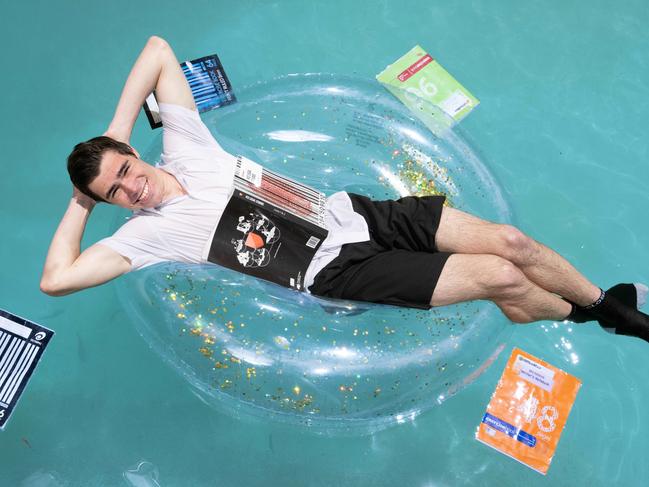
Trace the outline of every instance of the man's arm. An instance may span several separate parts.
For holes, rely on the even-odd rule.
[[[40,285],[42,291],[51,295],[58,296],[67,294],[104,283],[130,270],[130,261],[105,245],[94,245],[80,253],[80,245],[87,220],[96,202],[74,189],[73,196],[53,238],[47,256]],[[163,103],[175,104],[191,109],[196,109],[191,91],[177,60],[168,43],[159,37],[153,36],[147,42],[131,70],[124,87],[112,121],[105,135],[123,142],[128,143],[139,112],[147,96],[155,89],[158,100]]]
[[[53,296],[60,296],[104,283],[130,270],[130,261],[108,247],[100,245],[94,245],[80,253],[80,243],[87,220],[95,204],[93,200],[81,193],[75,188],[73,196],[52,240],[46,260],[40,285],[42,291]]]
[[[165,40],[153,35],[148,41],[135,63],[128,77],[124,87],[113,118],[105,135],[128,144],[137,117],[145,100],[151,92],[155,90],[158,102],[178,105],[189,109],[196,110],[195,104],[191,90],[173,51]]]

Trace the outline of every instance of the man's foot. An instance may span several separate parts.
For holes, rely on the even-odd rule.
[[[649,288],[645,285],[641,283],[635,283],[631,284],[627,283],[620,283],[607,290],[606,293],[614,296],[628,306],[632,306],[638,309],[642,308],[646,303]]]
[[[574,304],[571,312],[567,319],[576,323],[582,323],[597,320],[604,329],[613,333],[636,336],[649,341],[649,316],[638,311],[646,302],[649,288],[641,283],[619,283],[603,293],[598,301],[587,307],[580,307]],[[605,306],[599,307],[605,302]]]
[[[596,302],[589,306],[580,308],[580,311],[584,311],[596,319],[603,328],[614,328],[616,334],[634,336],[649,342],[649,315],[639,311],[636,306],[641,303],[643,296],[638,301],[639,289],[634,286],[630,286],[618,285],[612,293],[602,292],[602,294]],[[620,294],[622,300],[615,296]],[[635,299],[632,299],[635,293]]]

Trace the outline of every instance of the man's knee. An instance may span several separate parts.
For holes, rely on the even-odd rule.
[[[537,250],[537,245],[535,241],[517,228],[511,225],[499,225],[498,232],[502,250],[500,255],[504,258],[517,265],[525,265],[533,263],[535,254]]]
[[[522,271],[512,262],[506,259],[494,255],[490,256],[489,271],[481,276],[481,279],[489,297],[495,300],[514,298],[523,294],[525,291],[528,280]]]

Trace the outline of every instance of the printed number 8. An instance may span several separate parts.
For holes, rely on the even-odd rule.
[[[540,430],[547,433],[552,432],[556,428],[556,424],[554,422],[558,417],[558,412],[554,406],[544,406],[541,411],[541,415],[537,419],[537,424]],[[548,425],[546,427],[546,421]],[[547,413],[550,412],[550,415]]]

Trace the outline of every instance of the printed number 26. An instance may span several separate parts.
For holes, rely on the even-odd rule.
[[[406,88],[406,97],[412,102],[416,101],[418,97],[419,98],[432,97],[436,95],[438,91],[437,87],[434,83],[427,81],[427,77],[422,77],[419,82],[419,88],[411,87]]]

